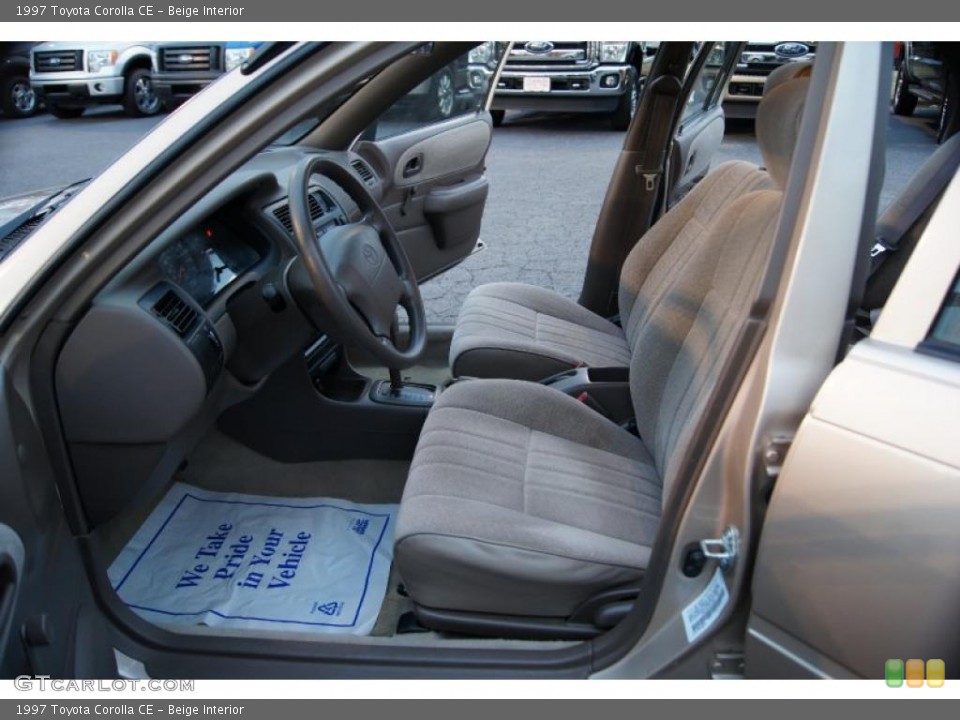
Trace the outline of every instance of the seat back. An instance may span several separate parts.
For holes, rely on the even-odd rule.
[[[774,237],[809,80],[803,76],[781,83],[765,96],[758,111],[757,138],[769,175],[728,163],[718,168],[692,193],[647,234],[625,263],[620,292],[621,309],[626,310],[624,326],[631,349],[630,385],[638,429],[652,455],[664,484],[663,498],[666,503],[683,449],[730,353],[738,331],[756,297]]]

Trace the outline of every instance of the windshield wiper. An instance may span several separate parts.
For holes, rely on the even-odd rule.
[[[67,186],[53,193],[25,210],[0,227],[0,261],[4,260],[21,242],[29,236],[54,213],[73,197],[79,187],[87,184],[90,180],[86,179]]]

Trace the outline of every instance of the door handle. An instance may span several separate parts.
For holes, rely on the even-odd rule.
[[[402,172],[402,178],[408,178],[417,174],[422,170],[423,164],[423,157],[421,153],[418,153],[412,157],[404,164]]]

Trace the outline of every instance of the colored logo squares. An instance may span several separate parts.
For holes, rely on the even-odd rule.
[[[906,682],[907,687],[918,688],[923,686],[925,677],[928,686],[932,688],[938,688],[943,686],[945,681],[945,665],[942,659],[932,659],[925,662],[920,659],[908,659],[906,663],[898,659],[888,659],[885,664],[885,682],[891,688],[900,687]]]
[[[923,660],[917,659],[908,659],[906,662],[906,683],[908,687],[915,688],[922,687],[924,680],[924,664]]]
[[[886,683],[889,687],[894,688],[902,686],[904,679],[904,664],[902,660],[896,659],[888,659],[885,664],[885,677]]]
[[[943,687],[945,680],[945,664],[943,660],[937,659],[932,659],[927,661],[926,666],[926,680],[929,687],[936,688]]]

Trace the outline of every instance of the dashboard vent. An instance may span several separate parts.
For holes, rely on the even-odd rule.
[[[355,159],[350,163],[365,184],[371,185],[375,183],[375,177],[372,171],[366,163],[360,159]]]
[[[179,336],[184,337],[194,324],[200,314],[185,301],[174,290],[167,290],[151,309],[153,313],[173,329]]]
[[[333,202],[326,194],[318,190],[312,190],[308,196],[309,210],[311,218],[315,222],[334,208]],[[288,203],[284,203],[273,210],[274,216],[283,226],[289,234],[293,235],[293,226]]]

